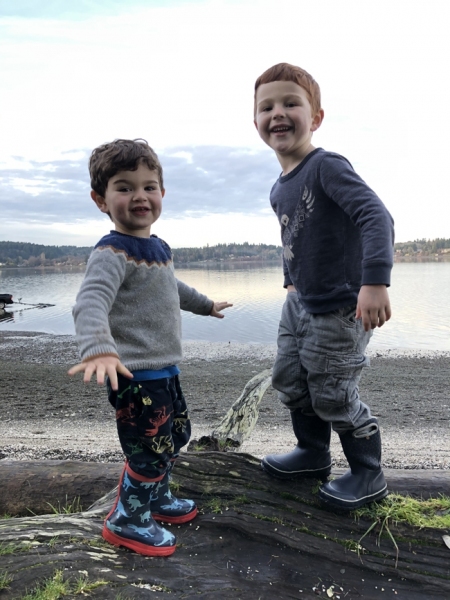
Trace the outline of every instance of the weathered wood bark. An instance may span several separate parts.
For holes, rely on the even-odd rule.
[[[171,591],[171,598],[233,599],[244,598],[279,599],[320,597],[375,598],[397,597],[412,600],[450,597],[450,551],[443,543],[442,534],[449,532],[427,529],[420,530],[389,522],[389,528],[399,548],[398,563],[396,567],[396,550],[385,529],[380,536],[380,524],[362,539],[372,523],[355,520],[352,515],[337,515],[324,510],[317,504],[316,481],[277,481],[260,471],[259,460],[244,453],[184,453],[177,462],[173,475],[180,488],[178,496],[195,498],[202,512],[191,524],[173,527],[179,546],[175,554],[168,559],[148,558],[103,544],[100,536],[103,516],[112,504],[114,494],[110,494],[87,511],[74,515],[37,516],[0,521],[0,547],[17,546],[12,554],[0,553],[0,573],[6,573],[12,580],[1,596],[9,600],[23,596],[25,592],[61,569],[64,578],[74,580],[87,576],[88,583],[99,585],[88,594],[100,598],[129,598],[150,597],[149,590]],[[443,472],[402,472],[396,481],[394,471],[387,471],[387,478],[390,489],[410,489],[411,484],[430,492],[435,484],[439,492],[450,493],[450,474]]]
[[[271,383],[271,375],[272,371],[269,369],[261,372],[250,380],[246,385],[240,397],[235,402],[224,417],[213,431],[211,435],[213,439],[234,444],[239,446],[248,437],[255,427],[259,414],[259,405],[264,394]]]

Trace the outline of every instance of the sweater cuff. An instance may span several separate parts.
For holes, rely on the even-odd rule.
[[[286,288],[290,285],[294,285],[293,284],[289,275],[287,274],[285,274],[283,287]]]
[[[114,357],[120,359],[119,355],[117,353],[107,352],[100,352],[98,353],[93,353],[87,356],[85,355],[82,359],[82,363],[87,362],[93,360],[97,358],[106,357]]]
[[[390,286],[391,277],[391,273],[392,267],[378,264],[379,265],[373,265],[367,266],[363,268],[362,279],[361,285],[386,285],[386,288]]]

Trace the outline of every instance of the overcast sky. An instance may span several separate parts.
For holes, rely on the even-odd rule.
[[[55,245],[93,245],[111,226],[90,199],[87,160],[93,147],[116,138],[145,138],[158,153],[164,169],[166,193],[162,216],[152,229],[174,247],[211,245],[220,242],[280,243],[278,224],[268,202],[270,188],[281,170],[275,156],[261,141],[253,125],[253,88],[255,79],[268,67],[283,60],[304,67],[320,82],[325,119],[312,143],[346,156],[360,175],[373,187],[395,217],[397,242],[421,238],[450,237],[449,156],[450,122],[450,89],[448,67],[450,52],[450,3],[446,0],[322,0],[318,2],[299,0],[187,0],[0,0],[0,240],[27,241]]]

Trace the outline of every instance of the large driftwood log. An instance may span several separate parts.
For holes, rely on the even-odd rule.
[[[196,498],[201,514],[190,524],[173,527],[179,547],[171,558],[148,558],[104,544],[100,536],[103,518],[113,502],[114,493],[110,493],[87,511],[73,515],[34,516],[0,521],[0,582],[10,580],[1,597],[9,600],[20,597],[59,571],[74,593],[76,582],[86,579],[85,585],[97,586],[89,591],[90,597],[117,598],[161,597],[170,591],[170,598],[233,599],[313,598],[384,598],[393,596],[415,600],[450,597],[450,551],[443,543],[441,531],[388,523],[389,529],[398,546],[399,553],[380,523],[364,536],[373,523],[355,520],[354,515],[338,515],[326,511],[317,505],[316,481],[280,481],[272,479],[261,470],[258,460],[243,453],[184,453],[177,462],[173,477],[179,486],[178,496]],[[445,472],[402,471],[398,486],[393,485],[395,472],[387,471],[390,489],[408,489],[411,483],[429,492],[437,483],[440,492],[450,492],[450,475]],[[94,473],[86,463],[79,463],[80,473]],[[37,485],[39,469],[34,467],[32,485]],[[120,465],[95,465],[100,470],[112,467],[120,471]],[[70,468],[75,475],[76,467],[72,462]],[[0,470],[1,482],[7,481]],[[60,473],[65,465],[59,462]]]
[[[79,506],[80,510],[86,510],[116,486],[123,467],[121,463],[96,463],[92,462],[47,460],[35,461],[17,461],[0,459],[0,481],[2,485],[0,497],[0,515],[24,516],[48,514],[55,511],[62,512],[70,505]],[[408,470],[384,469],[390,491],[418,498],[437,497],[441,494],[450,495],[450,473],[442,470]],[[203,453],[187,453],[193,465],[202,460]],[[186,470],[182,461],[178,461],[176,471],[181,476]],[[333,476],[340,476],[346,469],[333,469]],[[262,475],[257,470],[254,479]],[[210,453],[209,457],[215,457],[214,453]],[[183,477],[190,477],[187,472]]]

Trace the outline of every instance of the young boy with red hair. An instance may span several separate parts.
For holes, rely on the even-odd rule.
[[[262,468],[274,477],[285,478],[312,476],[325,480],[331,472],[330,438],[332,427],[338,434],[350,468],[342,477],[321,485],[319,498],[332,509],[350,510],[386,496],[388,492],[381,466],[381,439],[377,420],[360,398],[358,387],[362,369],[369,361],[364,352],[375,327],[381,327],[392,315],[387,291],[393,262],[394,222],[383,203],[341,155],[316,148],[311,143],[313,133],[321,126],[324,117],[318,84],[309,73],[296,66],[281,62],[265,71],[255,82],[254,123],[262,140],[274,150],[282,168],[282,173],[271,190],[270,201],[280,223],[283,249],[284,285],[288,292],[282,312],[278,335],[278,350],[271,383],[290,412],[297,446],[288,454],[264,456]]]

